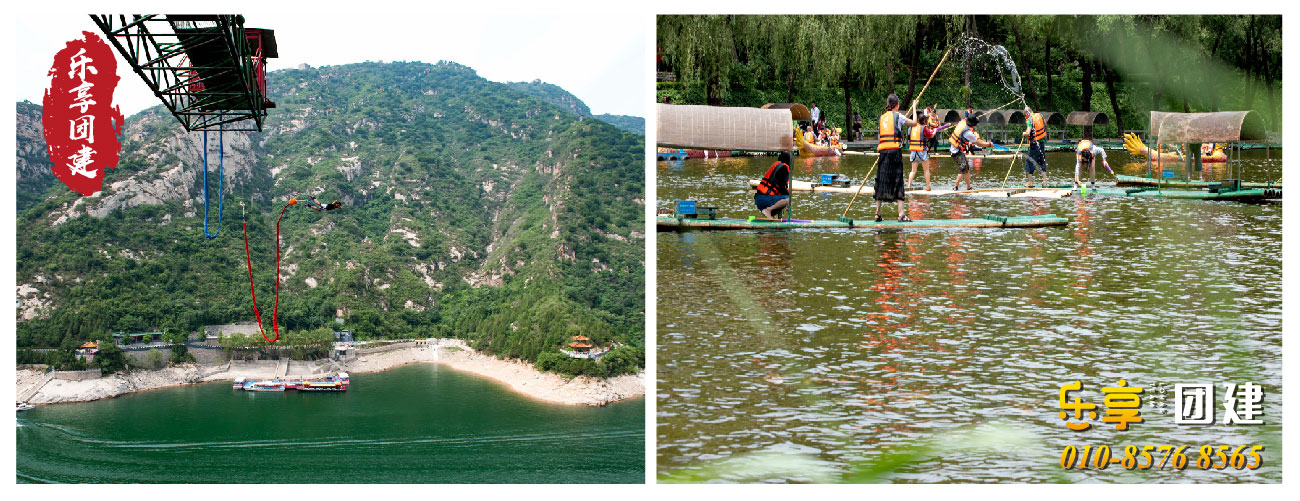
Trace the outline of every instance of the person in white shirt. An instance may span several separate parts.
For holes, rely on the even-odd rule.
[[[1076,149],[1076,162],[1074,174],[1074,182],[1077,187],[1082,185],[1080,177],[1081,169],[1085,163],[1089,169],[1090,187],[1095,189],[1096,185],[1095,178],[1095,163],[1098,156],[1100,156],[1103,165],[1110,169],[1106,159],[1106,154],[1104,149],[1094,144],[1090,138],[1084,138],[1079,143]]]

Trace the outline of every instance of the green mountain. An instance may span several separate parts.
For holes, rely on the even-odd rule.
[[[18,346],[56,346],[101,337],[111,331],[156,328],[193,331],[206,324],[254,321],[241,223],[246,222],[258,303],[268,332],[275,303],[276,221],[289,198],[317,197],[322,205],[338,199],[343,209],[326,212],[309,210],[302,203],[286,208],[279,228],[282,252],[278,314],[282,330],[307,330],[333,325],[337,315],[362,339],[426,336],[457,336],[488,352],[537,362],[579,333],[600,344],[622,344],[612,368],[577,364],[559,370],[597,374],[632,370],[644,360],[644,139],[597,120],[582,120],[548,101],[504,84],[488,81],[457,63],[369,63],[285,70],[268,74],[268,92],[277,103],[261,132],[224,134],[224,216],[217,239],[203,238],[202,133],[188,133],[160,106],[128,118],[119,167],[106,173],[104,191],[83,199],[56,182],[41,184],[39,168],[19,172],[18,259]],[[208,168],[213,198],[209,223],[216,229],[217,134],[209,134]],[[39,134],[26,137],[19,130],[19,153],[44,149]],[[20,118],[31,105],[19,105]]]
[[[558,86],[537,80],[530,82],[511,82],[507,84],[518,90],[523,91],[543,99],[556,105],[578,117],[591,117],[610,124],[625,131],[644,136],[645,132],[645,118],[626,115],[602,114],[593,116],[588,106],[575,96]]]

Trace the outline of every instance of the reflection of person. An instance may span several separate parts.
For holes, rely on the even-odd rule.
[[[1095,180],[1095,162],[1098,155],[1101,157],[1103,163],[1109,170],[1109,166],[1106,160],[1106,153],[1101,147],[1094,145],[1089,137],[1086,137],[1078,143],[1076,150],[1076,161],[1074,177],[1074,182],[1076,186],[1081,186],[1080,173],[1082,166],[1086,163],[1089,170],[1090,184],[1090,188],[1095,189],[1096,185]]]
[[[1025,167],[1027,178],[1027,187],[1033,188],[1033,175],[1036,169],[1042,172],[1044,188],[1047,184],[1047,167],[1045,153],[1045,142],[1047,135],[1044,119],[1041,114],[1034,111],[1026,105],[1025,109],[1026,117],[1026,129],[1023,135],[1028,139],[1029,147]]]
[[[755,199],[756,206],[766,218],[780,218],[782,212],[789,204],[790,191],[789,190],[791,157],[789,152],[781,152],[778,157],[761,180],[756,188]]]
[[[876,177],[873,197],[876,201],[875,212],[875,221],[883,221],[880,212],[882,202],[898,202],[898,221],[911,221],[904,213],[905,189],[903,178],[903,163],[901,153],[904,128],[918,125],[916,120],[910,119],[898,112],[899,98],[892,93],[887,96],[886,111],[879,117],[879,141],[877,149],[879,153],[879,167]]]
[[[992,143],[982,139],[975,133],[974,129],[980,121],[975,117],[970,117],[958,123],[949,138],[950,145],[950,155],[956,161],[958,168],[958,177],[953,190],[959,190],[962,179],[965,178],[968,190],[972,189],[971,182],[971,163],[967,155],[973,151],[974,146],[991,147]]]

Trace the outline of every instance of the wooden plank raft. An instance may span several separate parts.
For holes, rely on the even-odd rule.
[[[1214,181],[1192,181],[1157,179],[1138,176],[1122,175],[1117,175],[1117,184],[1121,186],[1155,186],[1160,185],[1175,188],[1191,188],[1204,189],[1214,186],[1220,185],[1220,182]],[[1280,182],[1272,183],[1250,182],[1242,182],[1240,187],[1254,189],[1274,189],[1281,190],[1282,186]]]
[[[1021,188],[1006,188],[963,190],[910,190],[908,194],[939,196],[961,195],[994,198],[1062,198],[1070,195],[1070,190],[1066,188]],[[858,187],[846,187],[814,185],[810,182],[804,181],[792,181],[791,191],[823,193],[842,193],[853,194],[858,192]],[[873,195],[874,191],[872,187],[865,186],[860,190],[863,196]],[[758,185],[759,180],[749,180],[752,189]]]
[[[1069,219],[1050,214],[1038,216],[986,216],[979,218],[922,220],[903,222],[892,220],[877,222],[870,220],[855,220],[844,218],[837,220],[794,220],[788,221],[754,218],[753,220],[724,218],[714,219],[703,219],[681,218],[670,216],[660,216],[656,218],[657,229],[662,231],[683,230],[795,229],[802,228],[908,229],[927,228],[1016,228],[1064,226],[1069,224]]]

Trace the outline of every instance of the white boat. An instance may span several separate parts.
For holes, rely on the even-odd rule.
[[[238,377],[234,379],[233,388],[236,389],[243,389],[245,385],[246,381],[246,377]]]
[[[21,402],[16,402],[17,406],[17,411],[19,412],[29,410],[34,408],[35,406],[27,403]]]
[[[251,381],[245,384],[243,388],[246,391],[259,391],[282,392],[285,390],[285,386],[283,382],[277,381]]]

